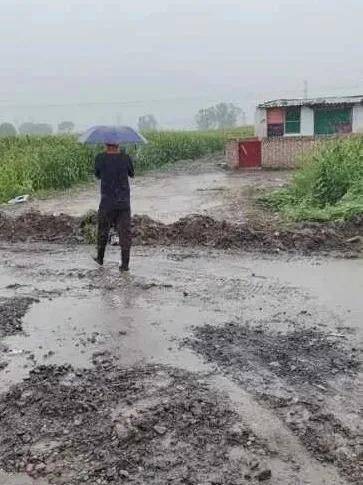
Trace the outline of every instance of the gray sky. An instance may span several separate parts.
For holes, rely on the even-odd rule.
[[[57,122],[63,119],[72,119],[81,127],[94,123],[117,122],[134,124],[138,116],[150,112],[155,113],[162,125],[170,127],[192,127],[194,114],[200,108],[221,101],[238,103],[252,119],[255,102],[271,98],[302,96],[304,79],[309,81],[309,95],[363,94],[363,36],[362,32],[363,0],[84,0],[0,0],[1,23],[0,36],[0,120]]]

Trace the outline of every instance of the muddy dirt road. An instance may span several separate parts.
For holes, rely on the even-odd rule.
[[[152,172],[144,176],[137,177],[132,183],[133,212],[139,215],[143,214],[165,223],[173,222],[192,213],[210,215],[219,219],[225,219],[236,222],[243,222],[251,218],[260,217],[261,213],[251,203],[251,195],[265,188],[282,186],[290,179],[291,173],[287,171],[280,171],[262,172],[258,171],[240,172],[232,172],[223,168],[224,158],[214,156],[195,161],[183,161],[166,168],[161,172]],[[68,192],[42,200],[34,200],[24,205],[18,206],[0,206],[0,210],[5,210],[11,213],[16,214],[33,209],[45,213],[58,214],[63,213],[74,216],[83,216],[88,210],[97,210],[99,199],[99,188],[96,183],[77,189],[73,189]]]
[[[132,273],[121,276],[117,271],[118,250],[110,247],[105,268],[97,268],[90,259],[91,247],[40,243],[1,243],[0,251],[0,485],[75,484],[153,484],[232,485],[264,483],[278,485],[337,485],[362,483],[362,383],[361,358],[363,335],[363,260],[282,254],[276,255],[204,248],[154,246],[134,248]]]

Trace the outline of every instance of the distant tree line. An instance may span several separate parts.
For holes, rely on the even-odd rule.
[[[199,110],[195,117],[196,124],[199,130],[225,129],[235,127],[241,118],[243,121],[244,114],[243,110],[239,107],[232,103],[220,103],[213,106]],[[0,126],[0,137],[16,136],[17,134],[24,135],[49,135],[53,134],[53,128],[51,124],[45,123],[24,122],[17,128],[11,123],[3,122]],[[138,118],[138,129],[141,131],[156,131],[158,128],[158,122],[156,118],[153,114],[146,114]],[[69,134],[74,133],[75,125],[72,121],[64,120],[57,125],[57,133],[62,134]]]
[[[51,124],[45,123],[24,122],[18,127],[18,131],[12,123],[5,122],[0,124],[0,137],[7,137],[16,136],[17,134],[24,135],[49,135],[53,134],[53,128]],[[74,131],[75,125],[72,121],[63,121],[58,124],[58,134],[69,134]]]
[[[196,124],[199,130],[203,130],[220,129],[232,128],[236,126],[240,117],[244,115],[243,110],[239,107],[232,103],[218,103],[220,104],[203,109],[199,110],[195,118]]]

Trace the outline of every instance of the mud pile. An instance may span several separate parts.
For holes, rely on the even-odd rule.
[[[360,422],[359,409],[350,410],[351,425],[347,426],[324,402],[329,398],[343,399],[338,382],[344,382],[344,386],[349,389],[359,386],[360,354],[358,349],[352,349],[342,343],[342,339],[314,328],[298,328],[286,333],[267,331],[262,328],[253,328],[235,323],[231,323],[221,327],[208,325],[194,329],[194,336],[185,340],[185,344],[205,357],[208,362],[215,363],[242,386],[272,408],[293,432],[298,436],[306,448],[323,462],[332,463],[337,467],[340,473],[352,483],[360,484],[363,471],[363,465],[361,461],[360,433],[354,423]]]
[[[11,298],[1,297],[0,300],[0,371],[7,367],[7,362],[1,360],[1,355],[7,352],[9,348],[1,342],[2,338],[22,332],[22,318],[26,313],[29,308],[36,300],[32,298],[24,297],[15,297]]]
[[[73,239],[77,230],[78,222],[73,217],[63,214],[56,216],[45,214],[35,211],[31,211],[16,217],[7,216],[0,212],[0,239],[10,241],[34,241],[65,242]]]
[[[14,297],[12,298],[0,297],[0,339],[7,336],[14,335],[22,331],[22,318],[27,312],[29,308],[36,300],[32,298],[24,297]]]
[[[338,250],[349,251],[362,243],[359,237],[354,244],[346,242],[352,235],[363,234],[363,219],[349,225],[316,225],[302,225],[296,226],[292,229],[278,230],[269,227],[259,228],[246,225],[233,224],[226,221],[219,221],[207,216],[199,215],[192,215],[181,219],[174,223],[167,225],[156,222],[146,217],[136,216],[133,220],[135,240],[136,244],[173,244],[186,246],[191,245],[217,248],[222,249],[234,249],[257,250],[272,252],[291,250],[307,251],[322,250]]]
[[[141,368],[120,368],[100,354],[94,360],[95,368],[75,370],[68,366],[42,366],[34,369],[23,383],[13,387],[7,394],[0,397],[0,464],[7,472],[24,471],[34,478],[45,477],[52,483],[60,485],[85,483],[94,484],[122,483],[173,484],[199,483],[239,485],[245,483],[244,475],[259,481],[259,477],[266,479],[272,475],[270,469],[259,460],[253,471],[246,459],[233,459],[229,457],[232,450],[253,442],[252,451],[264,461],[269,451],[240,421],[238,414],[231,409],[223,397],[210,390],[201,380],[190,374],[173,368],[158,366],[148,366]]]
[[[134,243],[138,245],[167,245],[200,246],[222,249],[234,249],[257,250],[272,252],[295,250],[307,252],[320,250],[324,251],[334,250],[346,252],[358,252],[362,249],[363,217],[358,217],[350,223],[300,224],[287,229],[278,229],[271,227],[256,227],[234,224],[224,221],[219,221],[205,215],[190,215],[170,224],[164,224],[148,217],[135,215],[132,220]],[[10,217],[0,213],[0,239],[8,241],[37,241],[78,243],[95,241],[97,213],[91,213],[82,218],[76,218],[62,214],[58,216],[46,215],[36,212],[30,212],[17,217]]]
[[[229,323],[222,327],[207,325],[195,329],[194,338],[188,338],[185,343],[191,346],[194,350],[202,354],[210,361],[216,361],[220,364],[234,365],[242,369],[255,367],[256,374],[261,374],[263,378],[268,375],[268,378],[271,382],[271,375],[280,380],[285,380],[287,384],[297,385],[310,384],[325,384],[330,379],[340,374],[354,376],[360,367],[357,349],[353,350],[347,349],[338,338],[314,328],[297,328],[287,333],[266,331],[263,327],[253,328],[235,323]]]

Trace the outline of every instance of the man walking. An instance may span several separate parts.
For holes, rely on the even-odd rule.
[[[131,158],[125,151],[119,149],[118,145],[110,144],[106,144],[106,151],[96,156],[95,165],[95,174],[97,178],[101,180],[101,200],[99,208],[98,219],[97,255],[94,259],[99,265],[103,265],[105,251],[109,236],[110,229],[113,225],[118,232],[121,251],[121,262],[119,268],[122,272],[129,270],[130,251],[131,243],[131,221],[129,177],[134,177],[134,170]]]

